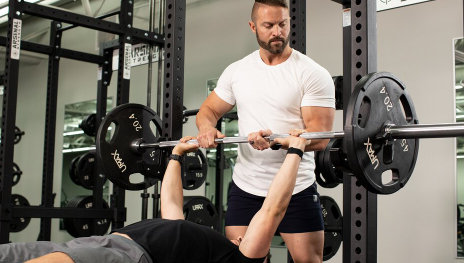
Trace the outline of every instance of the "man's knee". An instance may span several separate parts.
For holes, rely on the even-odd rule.
[[[323,254],[318,251],[314,251],[311,253],[300,253],[297,251],[292,254],[292,258],[294,263],[322,263],[323,259]]]

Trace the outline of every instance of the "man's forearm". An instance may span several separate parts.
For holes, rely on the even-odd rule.
[[[174,160],[170,160],[167,167],[162,183],[161,188],[161,214],[162,218],[171,219],[183,219],[183,191],[181,177],[181,166],[179,162]]]
[[[328,139],[313,139],[310,144],[306,146],[304,151],[306,152],[311,151],[320,151],[325,149],[330,140]]]
[[[205,127],[216,127],[217,121],[219,120],[220,116],[216,116],[216,114],[212,110],[205,106],[202,106],[196,116],[196,125],[198,129],[199,130],[200,130]]]
[[[269,190],[265,200],[263,204],[263,209],[270,209],[273,213],[282,214],[284,213],[290,201],[294,188],[298,171],[298,169],[301,159],[298,155],[294,154],[288,154],[278,173],[277,173],[272,182]]]

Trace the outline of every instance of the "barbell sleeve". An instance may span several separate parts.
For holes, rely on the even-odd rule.
[[[464,136],[464,123],[445,123],[441,124],[427,124],[405,125],[396,125],[390,124],[385,126],[384,129],[385,134],[394,138],[408,139],[411,138],[436,138],[455,137],[459,137]]]

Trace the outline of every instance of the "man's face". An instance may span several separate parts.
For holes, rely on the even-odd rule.
[[[251,29],[255,32],[258,44],[265,50],[266,50],[272,54],[281,54],[289,43],[290,21],[288,9],[282,7],[263,5],[258,8],[255,17],[255,21],[250,23]]]

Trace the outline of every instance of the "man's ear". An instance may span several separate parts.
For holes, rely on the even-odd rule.
[[[249,25],[251,30],[252,30],[253,33],[256,33],[256,26],[254,22],[253,21],[249,21]]]

